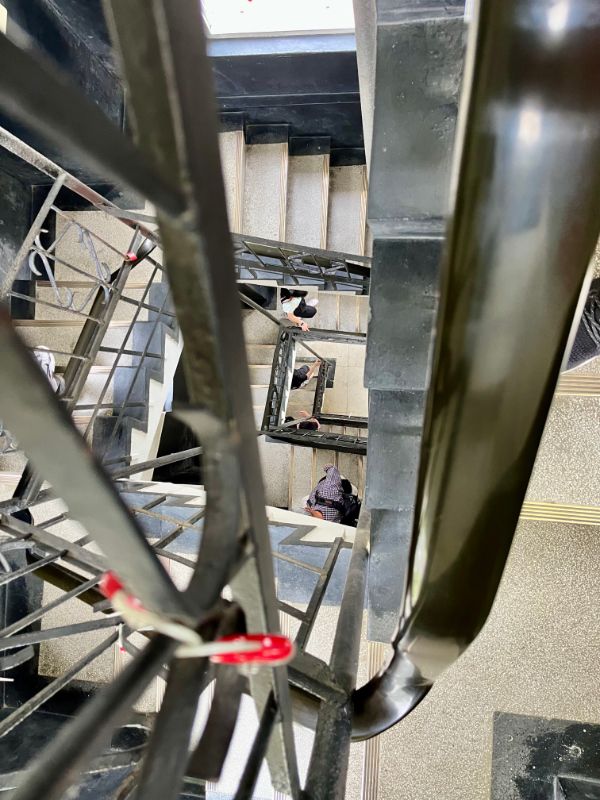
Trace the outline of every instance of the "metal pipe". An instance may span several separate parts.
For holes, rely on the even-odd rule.
[[[331,657],[331,670],[343,693],[338,701],[322,702],[318,715],[315,737],[306,780],[305,796],[311,800],[342,800],[345,796],[345,787],[349,756],[352,727],[352,691],[355,685],[360,649],[361,624],[366,586],[370,521],[370,513],[365,510],[361,515],[355,536],[338,619]]]
[[[143,472],[149,469],[153,469],[200,455],[204,452],[202,447],[195,447],[146,461],[137,463],[111,472],[111,477],[115,480],[120,478],[127,477]]]
[[[481,3],[468,53],[465,83],[471,102],[462,106],[459,132],[462,154],[442,276],[441,299],[432,376],[425,421],[415,520],[402,613],[389,664],[354,695],[353,738],[369,738],[390,727],[413,709],[440,673],[467,648],[487,619],[507,558],[573,324],[587,292],[586,271],[597,240],[600,215],[600,93],[590,76],[600,74],[600,15],[596,1],[507,0]]]

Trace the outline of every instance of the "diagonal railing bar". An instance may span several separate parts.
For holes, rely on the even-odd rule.
[[[71,667],[10,714],[0,722],[0,738],[6,735],[63,688],[69,684],[72,679],[88,665],[109,648],[118,638],[118,633],[114,632],[86,654]]]
[[[116,354],[106,379],[96,403],[96,408],[92,410],[92,414],[85,431],[84,437],[87,437],[91,432],[101,404],[119,365],[120,360],[125,353],[135,351],[127,351],[126,346],[134,330],[135,325],[138,320],[141,309],[138,307],[130,321],[120,345],[116,350]],[[141,301],[144,301],[148,294],[158,268],[154,266],[150,277],[142,294]],[[139,355],[141,365],[148,354],[149,344],[151,337],[150,335],[146,341],[146,345]],[[122,279],[119,283],[120,288],[119,297],[121,296],[125,283]],[[108,350],[100,344],[98,349]]]
[[[296,645],[299,649],[304,650],[308,641],[317,618],[317,615],[333,573],[339,555],[344,541],[341,537],[337,537],[334,541],[324,564],[320,572],[319,577],[315,585],[305,612],[304,618],[296,635]]]
[[[95,577],[82,583],[73,589],[62,594],[54,600],[42,606],[0,630],[0,640],[7,638],[41,619],[45,615],[66,602],[77,597],[98,584],[99,578]]]
[[[232,466],[237,466],[238,457],[253,554],[237,575],[234,596],[239,592],[252,627],[276,632],[279,626],[267,521],[239,302],[236,287],[218,145],[211,70],[206,56],[200,7],[194,0],[184,0],[176,5],[156,0],[149,14],[146,2],[110,3],[112,28],[118,37],[124,71],[141,146],[181,179],[187,191],[191,225],[189,231],[159,213],[161,236],[175,306],[185,343],[184,363],[191,402],[209,409],[236,433]],[[296,798],[300,794],[289,704],[289,694],[285,672],[278,668],[253,681],[253,694],[261,710],[272,691],[283,713],[276,724],[268,754],[275,783]],[[161,57],[140,69],[138,55],[148,47],[156,48]],[[220,532],[221,538],[237,537],[238,531],[231,527]],[[208,538],[208,510],[202,547]],[[193,86],[189,79],[190,69],[195,75]],[[235,495],[239,498],[239,486],[234,484]],[[248,604],[247,591],[255,598]]]
[[[186,616],[185,606],[108,477],[90,455],[85,443],[12,327],[6,311],[0,308],[0,371],[3,376],[3,413],[26,451],[31,455],[39,472],[49,478],[55,490],[67,503],[74,517],[79,520],[96,540],[125,581],[148,608]]]
[[[18,292],[12,290],[8,293],[10,297],[22,300],[37,305],[41,305],[59,310],[68,310],[69,314],[78,316],[95,323],[99,324],[101,320],[79,310],[62,306],[58,304]]]
[[[195,447],[173,453],[143,462],[138,462],[134,464],[119,468],[111,471],[111,475],[113,479],[117,479],[131,476],[145,471],[174,463],[183,460],[201,455],[203,451],[202,447]],[[105,466],[109,466],[109,462],[105,461]]]
[[[59,171],[49,191],[15,257],[12,263],[4,273],[0,287],[0,298],[4,297],[10,290],[21,266],[28,254],[42,228],[48,214],[52,207],[54,202],[65,182],[66,177],[66,173]]]
[[[13,800],[38,800],[41,796],[49,800],[60,800],[77,777],[79,770],[105,747],[107,736],[112,729],[127,719],[130,707],[142,693],[148,684],[161,670],[176,648],[176,644],[166,637],[158,636],[141,651],[108,686],[96,693],[69,724],[62,727],[46,749],[37,759],[26,780],[14,793]],[[118,634],[115,634],[109,645],[116,641]]]
[[[149,332],[142,353],[122,402],[118,405],[118,413],[111,432],[104,446],[104,458],[111,452],[111,447],[123,422],[126,406],[137,385],[137,381],[145,365],[145,354],[149,350],[155,334],[159,329],[159,325],[164,323],[163,316],[165,313],[165,307],[169,300],[168,294],[165,294],[163,301]],[[108,379],[101,392],[99,402],[101,402],[108,390]],[[142,304],[136,306],[135,319],[141,310]],[[114,376],[115,364],[108,375]],[[147,284],[147,291],[150,284]]]

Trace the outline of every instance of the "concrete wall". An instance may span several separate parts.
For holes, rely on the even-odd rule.
[[[27,232],[30,224],[31,206],[31,189],[9,174],[0,170],[0,286],[3,282],[3,276],[12,263]]]

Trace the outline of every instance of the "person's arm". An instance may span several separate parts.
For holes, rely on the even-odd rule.
[[[307,500],[305,511],[311,514],[312,508],[316,502],[316,486],[312,491]]]
[[[286,315],[289,320],[294,324],[299,327],[305,332],[309,330],[308,325],[300,318],[295,316],[292,312],[288,312]]]
[[[309,367],[309,370],[307,376],[307,380],[309,380],[314,376],[315,372],[317,372],[321,365],[321,361],[317,360]]]

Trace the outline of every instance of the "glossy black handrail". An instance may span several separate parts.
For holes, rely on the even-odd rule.
[[[597,238],[600,215],[600,96],[590,76],[600,74],[600,8],[595,0],[505,0],[482,3],[469,46],[465,84],[471,102],[464,103],[458,141],[462,151],[442,279],[438,332],[424,432],[415,523],[401,618],[388,665],[354,695],[353,738],[364,739],[378,734],[405,717],[425,695],[437,676],[463,652],[485,624],[504,568],[575,317],[587,287],[586,272]]]

